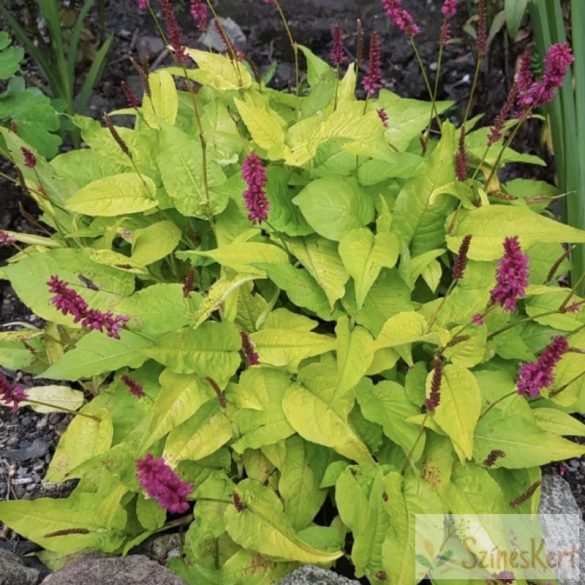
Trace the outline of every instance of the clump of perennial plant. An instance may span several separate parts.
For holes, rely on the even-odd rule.
[[[173,54],[167,66],[152,72],[137,67],[145,90],[142,102],[121,83],[134,125],[120,128],[116,111],[98,121],[75,116],[85,146],[47,161],[11,130],[0,126],[2,148],[15,168],[14,179],[42,210],[35,234],[0,231],[0,245],[18,244],[0,272],[38,321],[10,323],[0,334],[0,402],[7,408],[28,407],[75,414],[59,442],[45,479],[54,482],[80,480],[69,498],[0,502],[0,522],[48,550],[52,559],[94,550],[125,555],[152,535],[181,530],[182,549],[167,565],[188,584],[261,585],[277,583],[301,563],[340,568],[350,560],[356,576],[374,584],[414,585],[426,577],[439,584],[447,567],[442,521],[428,546],[415,549],[414,515],[456,515],[470,512],[509,515],[537,509],[542,465],[582,456],[585,448],[563,436],[584,434],[584,426],[572,416],[585,402],[585,337],[579,283],[566,283],[573,246],[585,244],[585,233],[550,219],[537,193],[557,194],[555,187],[525,178],[506,182],[505,165],[536,160],[512,149],[506,133],[523,125],[539,105],[552,99],[574,57],[566,44],[549,48],[542,78],[536,81],[526,55],[505,103],[489,128],[473,127],[477,75],[459,128],[450,123],[452,102],[438,102],[442,55],[459,6],[454,0],[443,1],[435,86],[423,70],[430,102],[406,100],[383,87],[385,35],[359,22],[355,49],[336,27],[328,64],[296,41],[278,0],[268,1],[283,19],[296,64],[293,94],[268,87],[249,60],[240,58],[216,17],[227,55],[186,48],[171,0],[136,5],[157,15]],[[382,0],[381,8],[419,60],[417,25],[408,0]],[[515,567],[480,568],[468,579],[486,583],[510,581]],[[487,1],[479,0],[476,55],[487,57]],[[193,0],[186,6],[200,31],[219,4]],[[23,389],[20,372],[52,383]],[[363,63],[361,46],[370,37],[369,62]]]

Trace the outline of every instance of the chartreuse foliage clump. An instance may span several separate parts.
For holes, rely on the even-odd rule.
[[[542,166],[540,159],[517,152],[498,139],[485,154],[489,129],[468,125],[464,149],[470,177],[457,180],[455,162],[463,147],[452,123],[444,120],[433,134],[424,133],[433,111],[436,117],[452,105],[404,99],[385,89],[366,101],[356,98],[356,70],[352,63],[341,75],[303,47],[308,67],[308,87],[296,97],[259,84],[246,64],[215,54],[186,49],[191,64],[151,72],[143,104],[111,114],[105,124],[76,115],[85,146],[48,161],[8,129],[0,128],[3,140],[53,237],[3,232],[19,248],[0,274],[46,326],[0,333],[0,363],[60,385],[25,389],[3,380],[2,398],[8,406],[77,411],[52,458],[47,481],[80,480],[69,498],[0,502],[0,520],[41,546],[51,560],[88,550],[124,554],[155,533],[183,525],[184,555],[170,564],[188,583],[271,584],[303,562],[330,566],[347,553],[357,573],[375,583],[410,585],[415,581],[414,521],[416,513],[533,513],[537,508],[542,465],[582,455],[585,449],[564,436],[585,436],[585,427],[570,415],[585,410],[585,319],[580,299],[558,283],[569,267],[564,243],[585,243],[585,233],[555,221],[544,209],[555,188],[541,182],[519,179],[500,185],[495,167],[519,161]],[[118,115],[133,115],[133,128],[115,126]]]

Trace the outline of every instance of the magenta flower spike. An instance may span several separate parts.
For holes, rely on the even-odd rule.
[[[145,393],[143,387],[143,385],[139,383],[128,375],[122,375],[121,380],[128,388],[131,394],[140,399],[144,397]]]
[[[443,370],[443,360],[437,356],[434,359],[434,368],[431,383],[431,390],[425,403],[427,411],[433,413],[439,405],[441,400],[441,389]]]
[[[247,365],[250,366],[258,365],[260,362],[259,356],[255,350],[252,342],[248,335],[243,331],[240,332],[242,343],[242,349],[245,356]]]
[[[379,35],[375,30],[371,37],[369,52],[369,60],[368,71],[362,81],[362,87],[370,96],[374,95],[377,91],[383,87],[381,80],[382,76],[381,59],[381,53],[379,43]]]
[[[3,230],[0,230],[0,246],[10,246],[16,242],[15,238],[7,232]]]
[[[136,460],[137,477],[140,484],[149,497],[157,500],[160,506],[172,513],[185,513],[189,508],[189,503],[187,497],[192,491],[192,485],[181,480],[181,479],[162,458],[156,458],[153,454],[149,453],[145,458]]]
[[[330,59],[331,57],[331,62],[334,67],[339,67],[344,64],[347,60],[345,53],[344,45],[343,40],[343,31],[339,26],[335,26],[333,30],[333,39],[331,52]]]
[[[266,170],[259,156],[254,153],[250,153],[243,162],[241,169],[241,173],[243,178],[249,187],[243,194],[244,201],[248,212],[248,217],[251,222],[255,224],[259,224],[268,219],[268,213],[270,209],[270,204],[265,194],[265,189],[267,181]]]
[[[542,390],[546,388],[552,384],[554,380],[554,368],[564,354],[568,352],[569,346],[567,339],[563,336],[555,336],[535,362],[523,364],[518,371],[517,384],[517,390],[518,394],[531,397],[536,397],[540,396]]]
[[[551,101],[555,98],[557,91],[563,84],[569,68],[575,60],[570,47],[567,43],[557,43],[550,46],[545,57],[545,67],[543,76],[539,81],[535,81],[531,69],[530,54],[526,53],[522,56],[519,73],[517,77],[518,89],[518,96],[517,103],[522,111],[538,107]]]
[[[459,280],[463,278],[467,264],[467,258],[471,241],[472,239],[472,235],[466,235],[463,239],[461,244],[459,248],[457,256],[453,264],[452,271],[452,278],[455,280]]]
[[[377,108],[376,111],[380,120],[385,128],[387,128],[389,124],[389,117],[385,109],[383,108]]]
[[[141,10],[145,10],[149,7],[150,3],[150,0],[137,0],[138,9]]]
[[[490,299],[492,303],[500,305],[505,310],[509,312],[515,311],[518,299],[524,296],[526,287],[528,286],[528,275],[529,277],[528,257],[523,253],[517,236],[504,238],[504,256],[500,262],[498,267],[495,287],[492,289]]]
[[[488,145],[490,146],[499,141],[502,137],[503,129],[506,122],[510,117],[518,92],[518,84],[515,82],[512,86],[509,92],[506,100],[499,112],[496,118],[488,136]]]
[[[192,17],[195,22],[197,27],[200,31],[205,32],[208,30],[209,16],[209,9],[206,3],[202,0],[191,0],[190,11]]]
[[[455,16],[457,12],[457,8],[458,0],[443,0],[443,5],[441,9],[442,14],[446,17],[450,18]]]
[[[0,373],[0,401],[8,406],[12,405],[12,411],[16,412],[20,406],[20,403],[27,399],[26,390],[20,385],[11,384],[5,376]]]
[[[21,151],[24,158],[24,165],[28,168],[32,168],[36,167],[37,163],[37,159],[33,152],[28,149],[29,148],[21,147]]]
[[[420,29],[409,12],[403,8],[401,0],[382,0],[382,6],[387,16],[391,22],[405,34],[408,38],[412,38],[420,33]]]
[[[55,275],[52,275],[47,283],[50,292],[54,295],[51,299],[52,304],[64,315],[72,315],[75,323],[81,322],[82,327],[102,332],[106,332],[108,336],[116,339],[120,339],[120,329],[129,321],[129,317],[124,315],[114,315],[111,311],[105,312],[98,310],[89,308],[85,300],[77,293],[64,281],[60,279]]]
[[[185,63],[188,59],[186,52],[185,46],[182,40],[182,34],[176,19],[176,17],[171,0],[160,0],[160,4],[162,9],[166,25],[167,35],[175,56],[180,63]]]

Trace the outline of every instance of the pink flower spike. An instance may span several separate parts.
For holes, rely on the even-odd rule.
[[[88,307],[84,299],[79,295],[64,281],[60,279],[55,275],[52,275],[47,283],[50,293],[55,294],[51,299],[52,304],[64,315],[72,315],[75,323],[77,323],[85,317]]]
[[[114,315],[111,311],[105,312],[94,309],[90,309],[86,313],[82,321],[82,326],[87,329],[98,330],[96,331],[105,332],[109,337],[120,340],[120,329],[129,321],[129,317],[124,315]]]
[[[148,8],[150,4],[150,0],[137,0],[138,8],[140,10],[144,10]]]
[[[384,127],[387,128],[389,124],[389,117],[387,113],[384,108],[377,108],[376,111]]]
[[[343,31],[339,26],[335,26],[333,30],[333,39],[331,53],[331,62],[334,67],[339,67],[347,61],[345,54],[343,39]]]
[[[4,230],[0,230],[0,246],[7,247],[5,246],[10,246],[15,243],[16,239],[10,234]]]
[[[467,154],[465,146],[465,130],[463,127],[460,132],[457,152],[455,156],[455,164],[456,176],[459,181],[463,182],[467,180],[468,170],[468,161]]]
[[[127,375],[122,375],[120,379],[128,388],[131,394],[135,396],[136,398],[141,399],[145,396],[145,391],[144,393],[143,385],[138,382]]]
[[[472,322],[477,326],[481,326],[485,325],[485,321],[483,316],[480,314],[475,314],[472,318]]]
[[[149,497],[157,500],[161,508],[165,509],[172,513],[185,513],[189,508],[189,503],[187,497],[193,490],[191,484],[182,481],[180,478],[162,458],[156,458],[153,454],[149,453],[145,458],[136,460],[137,477],[140,484]]]
[[[563,336],[555,336],[535,362],[523,364],[519,370],[517,380],[517,390],[518,394],[531,397],[536,397],[540,396],[541,391],[551,385],[554,380],[554,368],[564,354],[568,352],[569,346],[567,339]]]
[[[190,11],[198,29],[203,32],[206,32],[208,29],[209,17],[209,9],[206,3],[202,0],[191,0]]]
[[[497,142],[502,138],[502,134],[505,123],[509,118],[512,112],[518,91],[518,86],[516,82],[514,82],[509,92],[506,100],[499,112],[496,118],[488,136],[488,145],[490,146]]]
[[[0,399],[5,405],[10,406],[12,403],[12,411],[16,412],[20,406],[20,403],[27,399],[26,391],[22,386],[11,384],[5,376],[0,373]]]
[[[381,61],[381,53],[379,43],[379,35],[375,30],[371,37],[369,53],[369,62],[368,71],[362,82],[362,87],[370,96],[374,95],[377,91],[383,87],[381,80],[382,76]]]
[[[265,189],[267,181],[266,174],[266,170],[262,163],[261,159],[254,153],[250,153],[243,162],[241,169],[241,173],[243,178],[249,187],[243,194],[246,207],[249,213],[248,217],[251,222],[255,224],[259,224],[268,219],[268,213],[270,209],[270,204],[265,194]]]
[[[28,168],[32,168],[36,167],[37,163],[37,159],[33,152],[27,148],[21,146],[21,151],[24,158],[24,165]]]
[[[401,6],[401,0],[381,0],[384,11],[391,22],[405,34],[408,38],[412,38],[420,33],[420,29],[415,22],[411,14]]]
[[[443,0],[443,5],[441,9],[442,14],[446,17],[451,17],[455,16],[457,12],[457,8],[458,0]]]
[[[490,299],[493,304],[499,304],[505,311],[512,312],[516,310],[517,300],[524,296],[528,281],[529,270],[528,265],[528,257],[523,253],[517,236],[504,238],[504,256],[500,262],[498,267],[495,287],[492,289]]]
[[[252,342],[248,335],[243,331],[240,332],[242,343],[242,349],[245,356],[247,365],[250,366],[258,365],[260,362],[259,356],[255,350]]]
[[[175,57],[179,62],[183,63],[188,60],[186,53],[185,45],[183,44],[181,31],[177,22],[176,17],[171,0],[160,0],[160,4],[162,9],[166,25],[167,34],[174,53]]]

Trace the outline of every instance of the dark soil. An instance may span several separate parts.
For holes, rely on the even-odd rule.
[[[378,0],[281,0],[296,41],[311,48],[322,57],[329,58],[332,26],[339,25],[344,30],[347,50],[351,57],[356,56],[356,19],[361,19],[365,32],[366,46],[373,29],[379,31],[383,42],[384,86],[404,97],[429,99],[414,55],[404,36],[388,23]],[[61,415],[39,415],[26,408],[13,415],[7,408],[0,410],[0,499],[37,497],[52,489],[41,481],[59,434],[68,421]],[[107,69],[92,98],[89,114],[99,118],[105,112],[127,105],[119,86],[124,80],[139,93],[140,81],[130,62],[130,56],[154,68],[172,63],[147,12],[138,12],[136,0],[109,0],[106,15],[106,31],[114,33],[114,41]],[[275,60],[278,64],[272,83],[274,87],[289,88],[294,79],[291,48],[275,8],[260,0],[215,0],[216,9],[219,17],[230,17],[243,33],[237,40],[238,49],[252,59],[260,71],[265,71]],[[482,66],[476,102],[472,113],[484,113],[484,123],[492,122],[505,98],[513,78],[517,59],[530,39],[526,31],[521,42],[511,43],[503,30],[492,41],[488,57]],[[456,105],[450,112],[453,122],[460,123],[469,93],[475,65],[474,39],[463,29],[470,15],[465,8],[474,4],[462,1],[460,14],[452,25],[456,36],[446,48],[441,77],[439,99],[452,99]],[[422,59],[433,80],[435,75],[439,33],[442,17],[440,12],[441,0],[408,0],[408,6],[422,30],[417,42]],[[11,184],[0,178],[0,229],[34,232],[35,228],[18,207],[23,204],[28,213],[34,213],[34,206]],[[0,282],[0,324],[34,319],[5,283]],[[528,124],[517,139],[516,148],[536,154],[550,162],[550,157],[541,147],[539,123]],[[563,465],[563,473],[570,483],[581,506],[585,508],[585,469],[582,462],[575,460]],[[188,0],[175,2],[186,43],[190,46],[204,46],[188,12]],[[542,168],[517,166],[513,173],[553,181],[552,164]],[[21,553],[27,542],[11,536],[10,545]],[[97,38],[100,33],[97,17],[93,16],[88,25]],[[2,0],[12,9],[19,9],[26,3],[22,0]],[[27,66],[35,80],[40,78],[33,62]],[[0,263],[7,258],[9,250],[0,248]],[[9,165],[0,162],[0,170],[12,175]],[[0,532],[0,542],[10,534]]]

